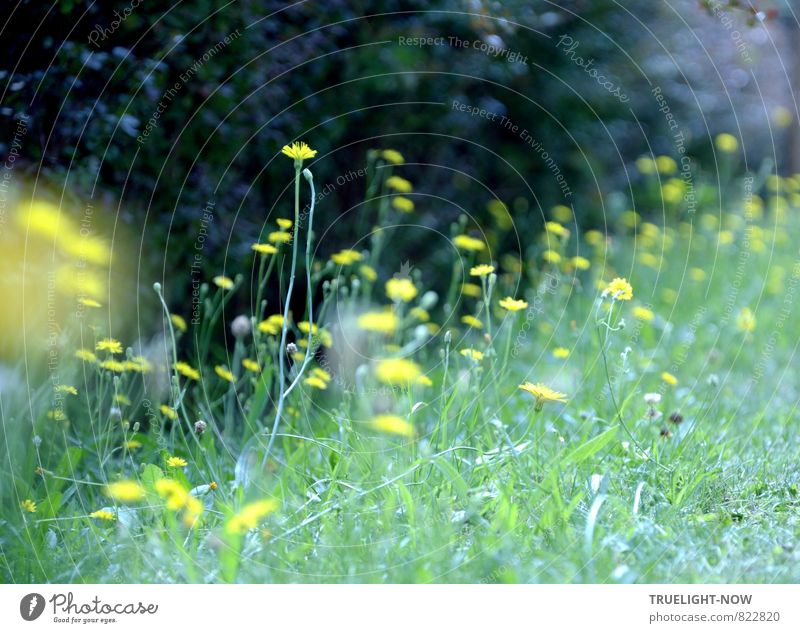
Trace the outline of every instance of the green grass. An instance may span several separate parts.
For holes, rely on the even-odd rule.
[[[202,327],[176,334],[177,355],[202,371],[201,382],[174,376],[171,388],[154,386],[160,363],[145,377],[132,370],[116,374],[65,354],[59,376],[79,389],[79,396],[66,396],[66,421],[50,419],[52,384],[2,394],[0,576],[12,582],[800,582],[797,405],[800,390],[795,353],[800,336],[797,207],[777,212],[770,203],[759,220],[733,201],[721,213],[712,200],[690,218],[675,203],[665,227],[632,225],[630,214],[622,216],[608,243],[585,238],[578,225],[564,221],[572,236],[531,238],[522,258],[522,276],[503,263],[487,309],[476,299],[461,297],[454,312],[480,317],[491,340],[451,319],[436,335],[424,338],[407,315],[422,301],[435,319],[445,322],[447,298],[424,297],[427,262],[415,262],[414,282],[420,293],[402,308],[405,324],[390,338],[360,331],[354,318],[376,304],[386,304],[382,279],[374,283],[358,275],[358,263],[344,271],[324,262],[311,282],[326,293],[314,316],[332,335],[333,348],[320,347],[304,373],[321,364],[333,375],[326,391],[300,383],[286,398],[286,411],[267,456],[279,390],[278,333],[241,338],[227,353],[212,343],[232,317],[221,307],[238,289],[209,291]],[[391,356],[420,344],[411,355],[433,384],[386,388],[376,381],[373,358]],[[196,491],[205,509],[190,529],[156,491],[156,482],[166,475],[189,489],[216,481],[218,489]],[[635,299],[615,302],[606,328],[597,281],[628,277]],[[275,499],[279,509],[255,520],[256,528],[236,534],[226,527],[248,502]],[[143,500],[116,506],[104,493],[104,484],[119,479],[139,480],[146,491]],[[548,402],[537,412],[533,398],[517,387],[528,379],[567,393],[567,404]],[[412,423],[413,437],[382,432],[369,421],[388,411]],[[496,304],[505,295],[527,298],[530,309],[508,314]],[[592,262],[589,271],[571,271],[562,264],[579,249]],[[219,363],[235,370],[236,389],[213,373]],[[644,393],[659,393],[658,419],[649,418]],[[91,519],[88,514],[105,506],[118,515],[114,522]],[[166,335],[162,365],[172,365],[170,329],[154,323]],[[541,263],[547,244],[562,254],[561,265]],[[259,358],[261,375],[238,368],[243,357]],[[749,333],[740,321],[743,307],[753,311],[757,323]],[[173,423],[157,410],[162,403],[174,404],[179,418]],[[289,271],[289,247],[284,247],[273,270]],[[486,353],[477,363],[458,352],[468,346]],[[186,469],[167,467],[166,459],[174,454],[187,460]],[[287,325],[287,340],[307,340],[294,323]],[[299,372],[300,361],[287,364],[285,385]],[[652,322],[634,316],[637,305],[653,311]],[[34,514],[19,508],[25,498],[37,503]],[[202,436],[192,430],[197,418],[209,425]],[[466,268],[487,254],[465,253]],[[390,257],[391,242],[369,248]],[[132,404],[113,405],[112,395],[124,394]],[[551,354],[556,346],[571,350],[567,359]],[[677,386],[662,381],[663,371],[675,374]],[[142,443],[140,448],[122,450],[128,439]],[[789,178],[783,184],[793,192],[800,182]]]

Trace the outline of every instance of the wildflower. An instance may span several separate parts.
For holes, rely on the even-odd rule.
[[[557,252],[553,250],[549,249],[542,252],[542,257],[545,262],[552,264],[556,264],[560,263],[561,259],[561,255]]]
[[[179,315],[175,314],[170,314],[170,319],[173,325],[177,329],[182,332],[186,332],[188,328],[187,323],[183,317]]]
[[[545,230],[550,234],[560,237],[568,238],[571,232],[559,223],[554,221],[549,221],[545,223]]]
[[[638,319],[643,321],[650,322],[656,317],[653,311],[645,307],[641,306],[637,306],[633,308],[633,316]]]
[[[261,370],[260,364],[256,361],[249,358],[242,359],[242,366],[247,370],[253,372],[260,372]]]
[[[128,440],[122,445],[128,450],[134,450],[142,447],[142,443],[136,440]]]
[[[410,199],[406,197],[402,196],[395,196],[392,200],[392,206],[399,211],[406,213],[410,213],[414,211],[415,207],[414,202]]]
[[[394,313],[387,311],[375,311],[365,313],[359,316],[357,321],[358,327],[364,330],[369,331],[386,334],[390,334],[395,332],[398,326],[398,318]]]
[[[668,418],[670,422],[677,425],[681,424],[684,420],[684,416],[680,412],[676,411],[671,413]]]
[[[195,433],[198,435],[202,435],[206,431],[207,427],[207,423],[203,420],[196,420],[194,427]]]
[[[276,335],[281,332],[284,320],[282,315],[278,314],[270,315],[266,320],[260,322],[257,327],[262,332],[267,334]]]
[[[20,503],[20,507],[25,511],[29,513],[35,513],[37,509],[36,503],[30,499],[26,499]]]
[[[165,404],[161,404],[159,409],[162,414],[170,420],[174,420],[178,419],[178,415],[175,409]]]
[[[166,461],[166,465],[171,468],[182,468],[187,466],[187,461],[180,457],[174,456],[170,456]]]
[[[145,358],[141,356],[136,356],[124,362],[124,367],[126,371],[132,371],[142,373],[149,373],[152,369],[152,364]]]
[[[668,156],[663,155],[659,156],[655,159],[655,165],[658,172],[666,175],[674,173],[677,171],[677,165],[676,161],[672,158]]]
[[[479,239],[466,235],[460,235],[453,238],[453,242],[455,246],[463,250],[475,252],[481,251],[485,249],[485,243]]]
[[[234,282],[229,278],[223,275],[218,275],[213,278],[213,282],[219,287],[225,290],[229,290],[234,287]]]
[[[121,354],[123,351],[121,343],[115,339],[111,338],[104,338],[97,342],[96,347],[96,351],[106,351],[112,354]]]
[[[495,271],[495,267],[491,265],[486,264],[483,264],[472,267],[470,270],[470,275],[480,277],[485,277],[489,275]]]
[[[471,315],[465,315],[461,317],[461,322],[471,328],[478,329],[483,329],[483,323],[477,318]]]
[[[89,514],[89,517],[99,519],[105,521],[112,521],[116,520],[116,516],[114,513],[104,509],[100,510],[96,510]]]
[[[555,205],[551,210],[553,216],[557,221],[562,222],[567,222],[571,220],[573,216],[572,209],[565,205]]]
[[[218,484],[214,481],[213,481],[209,483],[209,489],[212,491],[217,490],[218,486]]]
[[[650,405],[654,405],[660,402],[662,397],[661,394],[655,392],[652,392],[644,394],[644,400],[646,404]]]
[[[363,264],[359,269],[360,274],[368,281],[373,282],[377,279],[377,273],[373,267],[367,264]]]
[[[707,276],[706,271],[701,268],[697,267],[693,267],[689,269],[689,276],[692,281],[699,282],[706,280]]]
[[[239,512],[231,517],[227,522],[224,530],[230,534],[242,535],[251,529],[256,528],[260,521],[268,515],[276,510],[278,506],[278,502],[273,499],[263,499],[245,505]]]
[[[327,383],[332,379],[331,374],[325,370],[319,367],[316,367],[311,370],[311,375],[320,379]]]
[[[307,386],[321,390],[327,390],[327,384],[324,380],[317,376],[312,375],[306,378],[303,382]]]
[[[433,381],[426,375],[421,375],[416,379],[416,383],[423,386],[431,386],[433,385]]]
[[[144,488],[137,482],[129,480],[121,480],[107,485],[105,488],[106,495],[119,502],[128,503],[138,501],[144,498],[145,494]]]
[[[78,395],[78,390],[73,386],[63,384],[55,387],[55,393],[67,393],[73,395]]]
[[[674,386],[678,384],[678,379],[672,374],[666,371],[663,371],[660,376],[663,381],[669,385]]]
[[[231,383],[235,383],[235,378],[232,372],[227,368],[221,365],[217,365],[214,369],[215,373],[222,379],[226,381]]]
[[[466,348],[459,351],[461,355],[474,361],[478,362],[483,361],[484,355],[481,351],[471,348]]]
[[[430,315],[428,311],[418,306],[413,308],[409,311],[409,315],[414,318],[422,322],[426,322],[430,320]]]
[[[394,175],[390,177],[386,180],[386,186],[397,191],[401,193],[408,193],[412,191],[413,187],[411,182],[399,176]]]
[[[275,254],[279,251],[276,247],[270,244],[256,243],[251,245],[251,249],[255,252],[264,255],[268,255]]]
[[[123,362],[110,359],[102,362],[100,365],[102,368],[116,373],[123,373],[126,369],[126,364]]]
[[[387,359],[379,362],[376,368],[376,376],[380,382],[390,385],[407,385],[416,380],[421,373],[421,369],[417,363],[407,359]]]
[[[643,156],[636,160],[636,166],[639,172],[645,175],[650,175],[655,174],[657,170],[655,160],[647,156]]]
[[[541,383],[535,383],[527,382],[519,385],[519,388],[533,395],[536,401],[535,410],[540,412],[545,402],[558,402],[562,403],[566,402],[566,394],[556,391]]]
[[[605,297],[610,295],[614,300],[627,301],[632,299],[633,295],[633,289],[629,282],[623,278],[614,278],[603,291],[602,296]]]
[[[404,159],[403,155],[399,152],[395,150],[391,149],[386,149],[381,152],[381,157],[388,162],[396,165],[404,163]]]
[[[372,420],[371,425],[377,430],[386,433],[404,437],[413,438],[414,434],[413,425],[408,421],[396,415],[385,414],[377,416]]]
[[[240,314],[233,319],[230,326],[231,332],[234,337],[238,339],[244,338],[251,333],[251,321],[247,316]]]
[[[461,289],[462,293],[466,296],[477,298],[481,296],[482,292],[481,286],[471,283],[464,283]]]
[[[83,348],[75,351],[74,354],[75,357],[85,362],[96,362],[97,359],[95,354],[90,350]]]
[[[360,252],[350,249],[345,249],[336,253],[331,256],[331,261],[337,265],[346,266],[353,264],[362,260],[363,256]]]
[[[54,409],[48,411],[47,414],[48,418],[58,421],[66,421],[67,417],[62,409]]]
[[[605,241],[605,237],[603,233],[595,229],[591,229],[584,234],[584,238],[588,244],[596,247],[602,245]]]
[[[737,328],[746,333],[753,332],[756,326],[756,319],[752,311],[749,308],[745,307],[740,310],[736,320]]]
[[[510,312],[516,312],[527,308],[529,304],[525,301],[520,299],[515,299],[509,296],[499,301],[499,305],[506,310]]]
[[[397,302],[400,301],[406,303],[412,300],[418,293],[416,288],[411,280],[407,278],[392,278],[387,281],[385,287],[387,296],[393,301]]]
[[[298,163],[302,166],[302,161],[315,157],[317,153],[317,150],[313,150],[304,142],[294,142],[290,145],[285,145],[280,152],[288,157],[294,159],[296,166]]]
[[[173,511],[183,511],[183,521],[185,525],[192,526],[203,511],[203,504],[186,489],[182,483],[173,479],[163,478],[155,482],[155,490],[166,502],[166,508]]]
[[[287,243],[291,242],[292,234],[288,232],[284,231],[273,231],[268,234],[268,240],[274,244]]]
[[[285,230],[290,229],[293,225],[293,221],[289,219],[285,218],[277,218],[276,222],[280,229]]]
[[[715,137],[715,145],[719,151],[726,153],[734,153],[738,148],[738,141],[736,137],[728,133],[721,133]]]
[[[113,399],[116,403],[123,405],[128,406],[132,405],[130,400],[126,395],[122,394],[116,394]]]
[[[199,371],[186,362],[182,361],[177,361],[173,366],[176,371],[185,377],[194,380],[201,380],[201,375]]]
[[[78,303],[83,306],[93,308],[100,308],[103,306],[98,302],[89,298],[82,298],[84,297],[78,299]]]
[[[570,352],[567,348],[563,347],[556,347],[552,352],[553,357],[557,359],[564,359],[569,358]]]

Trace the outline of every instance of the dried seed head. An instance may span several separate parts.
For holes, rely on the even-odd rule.
[[[286,345],[286,350],[288,354],[293,355],[298,352],[298,348],[296,344],[292,342],[291,342]]]
[[[684,421],[684,417],[683,416],[680,412],[676,411],[672,413],[671,413],[669,417],[669,421],[676,425],[680,424]]]
[[[231,332],[235,338],[244,338],[251,333],[251,326],[250,319],[244,315],[239,315],[231,322]]]
[[[195,423],[194,428],[195,432],[197,435],[201,435],[205,432],[207,428],[207,424],[205,421],[201,420],[197,420]]]

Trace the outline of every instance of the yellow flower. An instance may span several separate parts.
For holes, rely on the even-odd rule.
[[[256,252],[260,254],[267,255],[276,254],[279,250],[271,244],[256,243],[251,245],[251,249]]]
[[[186,332],[188,328],[187,323],[183,317],[179,315],[175,314],[171,314],[170,319],[173,325],[177,329],[182,332]]]
[[[129,398],[123,394],[118,394],[114,396],[114,401],[122,405],[130,406],[131,402]]]
[[[563,226],[559,223],[554,221],[549,221],[545,223],[545,230],[549,233],[556,236],[566,238],[570,236],[570,231]]]
[[[484,250],[485,246],[484,242],[479,239],[466,235],[460,235],[453,238],[453,242],[455,246],[464,250],[469,251],[476,252]]]
[[[289,219],[285,218],[277,218],[276,222],[280,229],[285,230],[290,229],[293,225],[293,221]]]
[[[166,508],[173,511],[183,511],[183,523],[189,527],[193,526],[197,519],[204,509],[202,502],[191,494],[182,483],[172,479],[165,478],[158,480],[155,484],[155,490],[166,502]]]
[[[213,278],[213,282],[219,287],[225,290],[229,290],[229,289],[233,288],[234,284],[233,280],[223,275],[218,275]]]
[[[200,380],[201,376],[200,372],[187,363],[183,361],[177,361],[173,366],[176,371],[185,377],[194,380]]]
[[[136,356],[124,362],[125,370],[143,373],[149,373],[152,369],[152,365],[149,360],[141,356]]]
[[[542,258],[547,262],[553,264],[558,264],[561,260],[561,255],[557,252],[549,249],[542,252]]]
[[[313,375],[306,378],[303,382],[307,386],[321,390],[327,390],[327,382],[321,378]]]
[[[336,253],[331,256],[331,261],[337,265],[346,266],[353,264],[362,260],[363,256],[360,252],[350,249],[345,249]]]
[[[603,297],[610,296],[615,300],[627,301],[632,299],[633,295],[633,290],[631,285],[625,278],[614,278],[603,291],[602,295]]]
[[[282,315],[278,314],[274,314],[258,324],[259,331],[267,334],[276,335],[281,332],[284,320]]]
[[[659,173],[667,175],[677,172],[677,165],[676,161],[672,158],[668,156],[663,155],[656,157],[655,162],[656,168]]]
[[[749,308],[745,307],[740,310],[736,321],[738,329],[747,333],[753,332],[756,326],[756,318],[752,311]]]
[[[529,304],[525,301],[520,299],[515,299],[509,296],[499,301],[499,305],[506,310],[510,312],[516,312],[527,308]]]
[[[30,499],[26,499],[20,503],[20,507],[25,511],[29,513],[35,513],[37,509],[36,503]]]
[[[388,162],[396,165],[404,163],[404,159],[403,155],[399,152],[395,150],[391,149],[386,149],[381,152],[381,157]]]
[[[226,381],[231,383],[235,383],[235,378],[233,374],[230,370],[223,366],[217,365],[214,369],[216,374],[222,379]]]
[[[126,364],[123,362],[110,359],[102,362],[100,365],[102,368],[116,373],[120,373],[124,372],[126,368]]]
[[[564,359],[569,358],[570,352],[567,348],[563,347],[556,347],[552,352],[553,356],[558,359]]]
[[[142,443],[136,440],[128,440],[128,441],[124,443],[124,447],[128,450],[134,450],[142,447]]]
[[[573,216],[572,209],[565,205],[555,205],[551,210],[552,215],[557,221],[562,222],[567,222],[571,220]]]
[[[408,193],[412,191],[413,187],[411,182],[399,176],[394,175],[390,177],[386,180],[386,186],[397,191],[401,193]]]
[[[89,514],[89,517],[99,519],[105,521],[112,521],[116,520],[116,515],[110,511],[104,510],[97,510]]]
[[[655,315],[653,311],[649,309],[642,306],[637,306],[633,308],[633,316],[638,319],[644,321],[648,322],[653,321]]]
[[[90,350],[83,348],[75,351],[74,356],[79,359],[86,362],[96,362],[97,359],[95,354]]]
[[[291,233],[284,231],[275,231],[268,234],[268,238],[269,242],[274,243],[288,243],[291,241],[292,237]]]
[[[588,244],[596,247],[602,245],[605,241],[605,237],[603,233],[595,229],[591,229],[584,234],[584,238]]]
[[[706,271],[701,268],[697,267],[693,267],[689,269],[689,276],[691,280],[696,282],[700,282],[704,281],[707,277]]]
[[[386,282],[385,287],[387,296],[393,301],[401,301],[406,303],[412,300],[418,293],[416,288],[411,280],[407,278],[392,278]]]
[[[78,390],[74,386],[66,385],[59,385],[55,387],[55,393],[67,393],[73,395],[78,395]]]
[[[578,270],[586,270],[590,268],[590,262],[587,258],[580,256],[576,256],[568,260],[572,267]]]
[[[375,373],[379,381],[389,385],[407,385],[415,381],[422,374],[421,369],[417,363],[407,359],[388,359],[378,362]]]
[[[415,207],[414,202],[410,199],[406,197],[402,196],[395,196],[392,200],[392,206],[396,209],[404,213],[410,213],[414,211]]]
[[[495,271],[494,266],[486,264],[482,264],[472,267],[470,270],[470,275],[480,277],[485,277],[489,275]]]
[[[78,303],[83,306],[93,308],[101,308],[102,304],[92,299],[86,298],[79,298]]]
[[[672,374],[666,371],[663,371],[660,376],[663,381],[669,385],[674,386],[678,384],[678,379]]]
[[[738,148],[738,141],[736,137],[728,133],[720,133],[715,139],[715,145],[720,152],[729,153],[734,153]]]
[[[123,350],[121,343],[115,339],[111,338],[105,338],[97,342],[96,347],[96,351],[106,351],[112,354],[121,354]]]
[[[461,289],[462,293],[466,296],[477,298],[481,297],[482,291],[481,286],[473,283],[464,283]]]
[[[537,383],[525,382],[518,387],[534,396],[536,401],[535,410],[540,411],[546,402],[558,402],[562,403],[566,402],[566,394],[556,391],[541,383]]]
[[[242,359],[242,366],[247,370],[253,372],[260,372],[261,370],[260,364],[256,361],[248,358]]]
[[[360,274],[368,281],[373,282],[377,279],[377,273],[373,267],[367,264],[363,264],[359,269]]]
[[[128,503],[138,501],[144,498],[145,494],[144,488],[137,482],[129,480],[121,480],[107,485],[105,488],[106,495],[119,502]]]
[[[386,334],[390,334],[395,332],[398,326],[398,318],[394,313],[387,311],[373,311],[360,315],[357,322],[359,327],[364,330]]]
[[[426,322],[430,320],[430,315],[427,310],[417,306],[413,308],[409,311],[409,315],[414,318],[422,322]]]
[[[329,382],[332,378],[331,374],[323,369],[319,367],[315,367],[310,372],[312,376],[316,377],[325,382]]]
[[[636,166],[640,173],[647,175],[651,175],[655,173],[657,169],[655,161],[651,157],[643,156],[636,160]]]
[[[317,153],[317,150],[313,150],[304,142],[294,142],[290,145],[285,145],[280,152],[288,157],[294,159],[296,163],[302,164],[302,161],[315,157]]]
[[[413,438],[414,434],[413,425],[408,421],[396,415],[385,414],[377,416],[372,420],[371,425],[377,430],[386,433],[409,438]]]
[[[423,386],[431,386],[433,385],[433,381],[426,375],[422,375],[417,378],[416,383]]]
[[[260,521],[278,508],[278,502],[273,499],[263,499],[245,505],[238,513],[234,515],[226,522],[225,531],[230,534],[241,535],[245,534],[248,530],[256,528]]]
[[[483,329],[483,323],[477,318],[471,315],[465,315],[461,317],[461,322],[468,326],[472,328],[479,329]]]
[[[187,466],[187,461],[180,457],[174,456],[170,456],[166,461],[166,465],[171,468],[181,468]]]
[[[178,415],[175,409],[165,404],[161,404],[159,408],[161,413],[170,420],[174,420],[178,419]]]
[[[471,348],[466,348],[459,351],[461,355],[474,361],[479,362],[483,360],[484,354],[478,350]]]

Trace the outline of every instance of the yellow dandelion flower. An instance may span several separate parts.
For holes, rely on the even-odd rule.
[[[392,206],[399,211],[406,213],[410,213],[414,211],[415,207],[414,202],[410,199],[404,196],[394,196],[392,200]]]
[[[536,411],[540,411],[546,402],[558,402],[562,403],[566,402],[567,395],[551,388],[541,383],[536,383],[526,382],[518,386],[519,388],[531,394],[536,399],[535,408]]]
[[[85,362],[96,362],[97,359],[95,354],[90,350],[82,348],[75,351],[74,354],[75,357]]]
[[[170,319],[172,323],[175,328],[182,332],[186,332],[188,328],[186,320],[182,316],[175,314],[170,314]]]
[[[96,308],[101,308],[102,304],[92,299],[88,298],[79,298],[78,301],[79,304],[85,307]]]
[[[409,315],[414,318],[422,322],[426,322],[430,320],[430,315],[428,311],[418,306],[413,308],[409,311]]]
[[[422,373],[419,365],[413,361],[406,359],[387,359],[379,362],[376,367],[375,373],[378,380],[384,384],[393,385],[407,385],[415,381]]]
[[[546,232],[555,236],[559,237],[568,238],[570,235],[570,231],[558,222],[553,221],[549,221],[545,223],[545,228]]]
[[[486,264],[483,264],[472,267],[470,270],[470,276],[485,277],[489,275],[495,271],[495,267],[491,265]]]
[[[395,332],[399,323],[398,317],[394,313],[387,311],[375,311],[365,313],[359,316],[357,321],[358,327],[364,330],[385,334],[391,334]]]
[[[124,443],[124,447],[128,450],[134,450],[142,447],[142,443],[136,440],[129,440]]]
[[[125,361],[124,365],[126,370],[142,373],[149,373],[152,369],[152,363],[147,359],[141,356],[135,356],[130,359]]]
[[[678,379],[672,374],[666,371],[663,371],[660,376],[663,381],[668,384],[675,387],[678,383]]]
[[[187,466],[187,461],[180,457],[174,456],[170,456],[166,461],[166,465],[171,468],[182,468]]]
[[[260,372],[261,370],[260,364],[256,361],[248,358],[242,359],[242,366],[247,370],[253,372]]]
[[[587,258],[580,256],[575,256],[570,259],[569,262],[572,267],[577,270],[586,270],[590,268],[590,262]]]
[[[269,242],[274,244],[287,243],[291,242],[292,234],[288,232],[284,231],[275,231],[269,233],[268,238]]]
[[[121,373],[125,371],[127,367],[125,362],[108,359],[99,364],[102,368],[116,373]]]
[[[460,349],[460,354],[466,358],[470,359],[476,362],[479,362],[483,360],[484,356],[483,352],[472,348],[466,348],[461,350]]]
[[[651,175],[656,173],[657,169],[656,165],[655,160],[647,156],[643,156],[636,160],[636,166],[639,172],[645,175]]]
[[[105,488],[105,494],[116,501],[124,503],[129,503],[141,500],[145,497],[145,490],[139,483],[129,480],[122,480],[108,484]]]
[[[672,158],[668,156],[663,155],[659,156],[655,159],[655,164],[657,171],[661,174],[667,175],[675,173],[677,170],[677,165],[676,161]]]
[[[233,280],[223,275],[218,275],[213,278],[214,284],[221,288],[225,290],[229,290],[235,286]]]
[[[67,416],[62,409],[52,409],[47,412],[47,417],[54,420],[59,421],[63,421],[67,420]]]
[[[200,372],[185,361],[177,361],[173,366],[176,371],[185,377],[194,380],[198,381],[202,378]]]
[[[227,368],[221,365],[214,366],[215,373],[222,379],[226,381],[231,383],[235,383],[235,377],[231,371]]]
[[[336,253],[331,256],[331,261],[336,264],[342,266],[349,266],[362,260],[364,256],[360,252],[350,249],[345,249]]]
[[[262,332],[267,334],[276,335],[281,332],[284,321],[283,316],[279,314],[270,315],[266,320],[260,322],[257,327]]]
[[[551,210],[552,216],[559,222],[569,222],[573,217],[572,209],[565,205],[555,205]]]
[[[509,296],[499,301],[499,305],[506,310],[510,312],[516,312],[528,308],[528,304],[526,301],[519,299],[515,299]]]
[[[555,347],[552,352],[553,357],[557,359],[565,359],[569,357],[570,353],[569,349],[562,347]]]
[[[164,416],[173,421],[178,419],[177,411],[173,408],[165,404],[161,404],[159,408],[160,411]]]
[[[276,222],[280,229],[286,231],[290,229],[293,225],[293,221],[289,219],[285,218],[277,218]]]
[[[322,390],[326,390],[328,385],[326,381],[317,376],[312,375],[304,379],[303,383],[308,386],[317,389]]]
[[[114,397],[114,401],[122,405],[128,406],[132,405],[130,400],[126,395],[122,394],[116,394]]]
[[[393,301],[406,303],[412,300],[419,293],[411,280],[407,278],[392,278],[387,281],[385,285],[386,295]]]
[[[625,278],[614,278],[602,292],[602,297],[611,296],[613,300],[628,301],[633,298],[633,290],[631,285]]]
[[[118,340],[111,338],[104,338],[96,343],[96,351],[104,351],[108,352],[112,354],[120,354],[124,351],[121,344]]]
[[[78,395],[78,391],[76,387],[69,385],[63,384],[55,387],[55,393],[64,393],[74,395]]]
[[[557,252],[553,250],[549,249],[542,252],[542,259],[546,262],[553,264],[558,264],[561,260],[561,255]]]
[[[747,307],[742,308],[737,316],[736,323],[738,329],[744,332],[749,333],[754,331],[756,326],[756,319],[754,313]]]
[[[377,273],[373,267],[367,264],[365,264],[361,266],[360,265],[359,270],[360,274],[368,281],[372,282],[376,281],[378,276]]]
[[[396,415],[385,414],[377,416],[372,420],[371,425],[373,428],[384,433],[410,438],[413,438],[414,434],[413,425],[408,421]]]
[[[462,294],[469,297],[478,298],[481,296],[482,292],[481,286],[473,283],[464,283],[461,288]]]
[[[471,315],[465,315],[461,317],[461,322],[471,328],[478,329],[483,329],[483,323],[477,318]]]
[[[416,383],[423,386],[432,386],[433,382],[429,377],[425,375],[421,375],[416,379]]]
[[[396,165],[404,163],[404,159],[403,155],[399,152],[395,150],[391,149],[386,149],[381,152],[381,157],[388,162]]]
[[[412,191],[413,187],[411,182],[399,176],[394,175],[390,177],[386,180],[386,186],[392,189],[401,193],[408,193]]]
[[[263,499],[245,505],[242,509],[228,520],[225,525],[225,531],[230,534],[242,535],[252,529],[256,528],[261,521],[267,516],[277,510],[278,506],[278,502],[273,499]]]
[[[20,507],[25,511],[29,513],[35,513],[37,509],[36,503],[30,499],[26,499],[20,503]]]
[[[638,319],[643,321],[650,322],[654,320],[655,316],[654,312],[646,307],[640,306],[635,306],[632,311],[634,317]]]
[[[715,137],[715,145],[719,151],[726,153],[732,153],[738,150],[738,140],[734,135],[727,133],[721,133]]]
[[[466,251],[477,252],[484,250],[485,246],[484,242],[479,239],[466,235],[459,235],[453,238],[453,242],[456,247]]]
[[[603,233],[595,229],[591,229],[584,234],[584,238],[586,242],[592,246],[597,247],[602,245],[605,241],[605,237]]]
[[[316,377],[325,382],[328,382],[332,380],[331,374],[325,370],[319,367],[315,367],[310,372],[312,376]]]
[[[89,514],[89,517],[106,521],[116,521],[116,516],[114,513],[107,510],[96,510]]]
[[[275,254],[279,251],[276,247],[270,244],[255,243],[251,245],[251,249],[255,252],[264,255],[270,255]]]
[[[281,151],[281,153],[292,159],[297,163],[302,164],[302,161],[315,157],[317,153],[317,150],[313,150],[304,142],[294,142],[290,145],[284,145]]]

